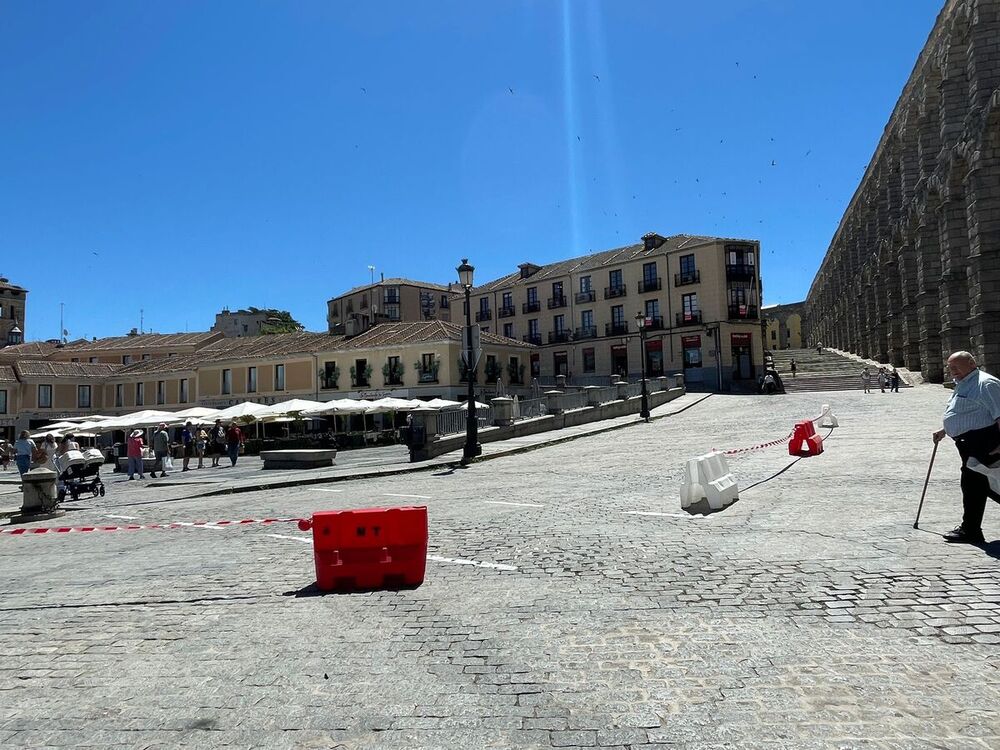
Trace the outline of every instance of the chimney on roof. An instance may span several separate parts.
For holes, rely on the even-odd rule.
[[[384,272],[381,272],[380,275],[380,282],[384,282]]]
[[[535,273],[540,270],[541,267],[531,263],[523,263],[518,266],[520,273],[520,278],[524,279],[528,278]]]
[[[648,251],[653,250],[658,248],[666,242],[666,238],[661,236],[656,233],[651,232],[641,236],[644,244],[644,250]]]
[[[134,327],[133,327],[127,335],[131,337],[136,336],[138,336],[138,329]]]

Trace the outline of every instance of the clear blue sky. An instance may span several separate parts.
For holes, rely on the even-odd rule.
[[[61,2],[0,0],[0,273],[29,289],[28,339],[58,337],[60,301],[71,337],[118,335],[137,325],[143,307],[147,331],[207,330],[221,307],[268,306],[288,309],[311,330],[325,329],[326,299],[377,274],[447,282],[462,257],[469,257],[481,282],[509,272],[523,261],[542,263],[634,242],[648,231],[760,238],[766,304],[802,299],[940,9],[943,0],[717,0],[711,3],[653,1],[257,2]]]

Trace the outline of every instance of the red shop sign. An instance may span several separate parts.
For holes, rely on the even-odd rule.
[[[700,348],[701,344],[701,339],[700,335],[694,335],[690,336],[681,336],[682,348]]]
[[[731,333],[731,341],[732,345],[737,346],[750,345],[751,341],[751,334],[747,333]]]

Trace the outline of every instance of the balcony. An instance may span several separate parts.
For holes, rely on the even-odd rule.
[[[334,378],[325,376],[320,379],[321,385],[322,390],[330,390],[339,388],[338,383],[339,378]]]
[[[676,313],[676,326],[678,327],[694,325],[699,325],[702,321],[702,315],[700,311],[695,312],[682,312]]]
[[[758,319],[758,310],[756,305],[747,305],[728,305],[728,319]]]
[[[418,370],[418,383],[438,383],[438,378],[436,370]]]
[[[683,286],[700,282],[700,270],[695,270],[676,274],[675,275],[675,287]]]
[[[604,289],[604,298],[608,299],[626,296],[627,292],[627,288],[623,285],[616,286],[611,286]]]
[[[548,309],[553,309],[565,307],[567,303],[566,297],[564,295],[560,295],[548,299],[547,304]]]
[[[645,330],[649,331],[654,330],[664,330],[664,321],[662,316],[650,316],[646,318]]]
[[[526,314],[540,311],[540,303],[537,299],[535,300],[530,300],[522,304],[522,313]]]
[[[529,334],[523,337],[523,341],[531,344],[538,345],[542,343],[540,334],[534,333],[536,334]]]
[[[575,332],[575,338],[580,339],[595,338],[597,335],[597,328],[594,326],[589,326],[587,327],[578,327]]]
[[[571,331],[567,329],[562,330],[552,331],[548,332],[548,341],[550,344],[557,343],[564,343],[569,341],[571,336]]]
[[[595,290],[579,291],[575,296],[575,302],[578,304],[582,304],[595,301],[596,295]]]
[[[638,289],[639,293],[646,293],[660,290],[662,287],[662,282],[661,278],[648,278],[638,282]]]
[[[756,275],[755,266],[746,264],[726,264],[726,281],[751,281],[755,279]]]
[[[498,318],[505,318],[514,316],[516,311],[514,305],[509,305],[503,306],[498,310]]]
[[[492,311],[487,309],[485,310],[482,309],[476,312],[476,321],[478,322],[490,320],[492,319]]]
[[[605,329],[605,335],[608,336],[622,335],[628,333],[628,322],[622,322],[618,323],[607,323]]]

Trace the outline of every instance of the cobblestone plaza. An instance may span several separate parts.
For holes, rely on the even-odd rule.
[[[310,596],[314,573],[309,536],[291,525],[1,537],[3,659],[0,668],[0,747],[532,748],[994,748],[1000,746],[1000,576],[1000,540],[981,547],[945,545],[940,537],[960,516],[957,454],[949,443],[940,448],[918,531],[911,528],[946,390],[926,384],[897,394],[847,392],[766,397],[711,396],[678,415],[471,466],[226,496],[194,497],[196,488],[112,481],[108,494],[46,525],[116,524],[307,515],[313,510],[393,504],[427,504],[431,516],[427,582],[413,591]],[[734,455],[729,463],[741,487],[741,501],[710,518],[693,517],[679,511],[678,492],[684,460],[704,451],[748,446],[786,436],[795,421],[817,413],[828,400],[841,420],[821,456],[794,461],[781,447]],[[991,503],[986,516],[986,539],[1000,539],[1000,509]]]

